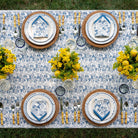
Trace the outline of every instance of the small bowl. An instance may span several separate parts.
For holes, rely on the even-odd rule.
[[[119,91],[121,94],[125,94],[129,92],[129,86],[126,84],[121,84],[119,87]]]
[[[63,96],[65,93],[65,88],[62,86],[58,86],[55,90],[55,92],[57,96]]]

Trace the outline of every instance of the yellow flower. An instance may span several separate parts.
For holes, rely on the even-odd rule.
[[[73,68],[77,70],[81,69],[80,68],[80,63],[75,64],[73,67]]]
[[[65,62],[69,62],[71,60],[69,59],[71,58],[67,57],[64,56],[62,61]]]
[[[13,59],[11,58],[7,58],[7,60],[6,61],[10,63],[13,63]]]
[[[136,62],[138,62],[138,54],[136,57]]]
[[[129,62],[126,60],[125,60],[121,63],[125,66],[129,65]]]
[[[136,72],[138,72],[138,68],[136,68]]]
[[[62,67],[62,63],[60,62],[58,62],[57,65],[58,68]]]
[[[51,70],[57,69],[55,65],[54,64],[51,68]]]
[[[60,71],[58,70],[56,71],[55,72],[55,73],[56,78],[59,74],[60,76]]]
[[[2,58],[2,56],[0,56],[0,61]]]
[[[120,66],[116,69],[120,72],[123,70],[122,66]]]
[[[137,54],[138,53],[136,49],[132,49],[130,53],[132,57],[135,57]]]

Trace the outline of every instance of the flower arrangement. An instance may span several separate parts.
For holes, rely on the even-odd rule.
[[[8,76],[6,75],[12,74],[15,69],[15,64],[12,62],[16,61],[16,58],[14,54],[11,54],[13,53],[9,50],[3,47],[0,47],[0,79],[4,79]]]
[[[55,58],[54,56],[49,62],[49,64],[50,62],[52,67],[51,68],[52,72],[54,72],[54,76],[52,77],[60,79],[63,81],[69,79],[73,80],[73,78],[79,79],[78,78],[77,72],[80,72],[85,70],[81,67],[79,62],[78,62],[79,60],[78,53],[74,52],[76,51],[70,52],[70,49],[68,48],[62,48],[58,51],[61,53],[57,53]]]
[[[124,52],[122,51],[119,52],[119,56],[115,59],[118,61],[113,64],[113,69],[116,69],[117,67],[117,69],[120,75],[121,74],[127,76],[127,79],[133,79],[131,80],[136,81],[138,78],[138,46],[134,49],[128,46],[125,46],[125,48]]]

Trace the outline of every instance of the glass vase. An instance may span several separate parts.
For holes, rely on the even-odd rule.
[[[5,79],[0,79],[0,90],[4,91],[8,91],[11,87],[10,81],[9,81]]]
[[[138,78],[137,80],[132,82],[132,84],[133,88],[138,89]]]

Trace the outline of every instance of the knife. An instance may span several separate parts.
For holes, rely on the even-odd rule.
[[[2,111],[3,109],[3,105],[1,101],[0,103],[0,108],[1,120],[1,125],[3,125],[3,115]]]
[[[64,118],[63,105],[63,101],[61,97],[60,102],[61,115],[62,124],[64,124]]]
[[[120,100],[120,104],[121,116],[121,124],[123,124],[123,105],[122,96]]]

